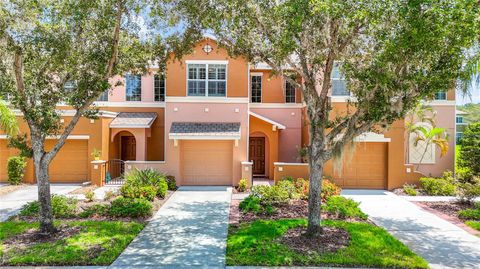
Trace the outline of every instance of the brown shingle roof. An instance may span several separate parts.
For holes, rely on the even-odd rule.
[[[120,112],[117,116],[110,124],[110,128],[150,128],[157,116],[157,113],[153,112]]]
[[[240,122],[214,122],[210,123],[204,122],[173,122],[170,131],[170,135],[191,136],[240,136]]]

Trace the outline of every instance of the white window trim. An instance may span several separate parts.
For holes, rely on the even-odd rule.
[[[331,97],[334,98],[339,98],[339,99],[352,97],[352,94],[350,90],[348,94],[340,95],[334,95],[333,85],[333,81],[336,80],[341,80],[346,81],[345,77],[344,79],[338,78],[333,78],[331,75]],[[343,102],[346,102],[347,100],[348,99],[343,99]],[[333,74],[333,68],[332,70],[332,76]]]
[[[283,86],[284,90],[283,89],[284,97],[284,103],[287,104],[293,104],[298,103],[295,101],[297,101],[296,99],[297,91],[296,87],[294,87],[295,91],[294,98],[295,98],[294,102],[286,102],[287,95],[286,94],[286,86],[288,81],[284,78],[283,80],[284,80]]]
[[[130,102],[134,103],[137,102],[142,102],[142,95],[143,91],[142,86],[142,75],[127,74],[124,76],[125,82],[125,102]],[[132,100],[127,100],[127,76],[129,75],[140,76],[140,100],[136,100],[130,101]]]
[[[250,80],[250,103],[256,103],[256,104],[264,102],[263,101],[263,74],[261,73],[251,73]],[[253,94],[252,96],[253,85],[251,81],[253,77],[260,77],[261,80],[260,85],[260,102],[252,102]]]
[[[218,61],[214,60],[210,61],[198,60],[186,60],[186,91],[186,96],[189,97],[198,97],[202,98],[206,97],[211,98],[226,98],[228,95],[228,61]],[[190,96],[188,92],[189,70],[189,64],[202,64],[206,65],[205,94],[204,96]],[[208,84],[209,80],[208,75],[208,66],[211,65],[218,65],[225,65],[225,96],[209,96],[208,93]],[[212,81],[216,81],[218,80],[214,80]]]
[[[164,74],[155,74],[153,75],[152,84],[153,82],[152,93],[153,98],[152,102],[157,103],[162,103],[166,101],[167,93],[166,95],[167,89],[167,82],[166,75]],[[155,76],[157,75],[163,75],[164,79],[164,101],[155,101]]]

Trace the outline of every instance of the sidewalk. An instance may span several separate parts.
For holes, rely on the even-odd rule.
[[[387,230],[398,239],[408,246],[413,251],[428,261],[432,268],[480,268],[480,238],[470,234],[455,225],[448,222],[434,215],[423,210],[412,203],[388,191],[370,190],[343,190],[342,195],[353,199],[361,203],[360,206],[363,211],[369,215],[370,219],[380,226]]]

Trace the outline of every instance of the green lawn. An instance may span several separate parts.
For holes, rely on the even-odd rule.
[[[110,221],[76,221],[74,222],[64,222],[71,226],[78,226],[82,228],[80,232],[68,238],[49,243],[40,243],[24,248],[21,247],[10,249],[5,253],[5,249],[3,243],[4,240],[14,235],[19,234],[29,229],[38,227],[38,223],[16,222],[0,222],[0,266],[3,265],[110,265],[116,258],[136,236],[143,228],[143,224],[132,222]]]
[[[351,239],[349,246],[334,253],[315,254],[307,255],[295,252],[275,240],[288,230],[288,229],[307,224],[306,219],[285,219],[272,221],[262,220],[240,225],[239,229],[231,226],[228,238],[227,247],[227,265],[251,265],[270,266],[293,265],[326,266],[346,266],[412,268],[428,268],[427,262],[413,252],[383,229],[367,223],[357,223],[338,221],[323,221],[324,225],[344,228],[349,232]]]
[[[480,230],[480,221],[466,221],[465,224],[466,224],[474,229],[478,230],[479,232]]]

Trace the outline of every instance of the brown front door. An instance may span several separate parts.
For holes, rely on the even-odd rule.
[[[249,149],[249,158],[253,163],[253,174],[258,175],[265,175],[265,138],[263,137],[251,137],[249,141],[250,148]]]
[[[136,142],[134,137],[132,136],[122,136],[121,139],[121,159],[125,161],[128,160],[136,160]]]

